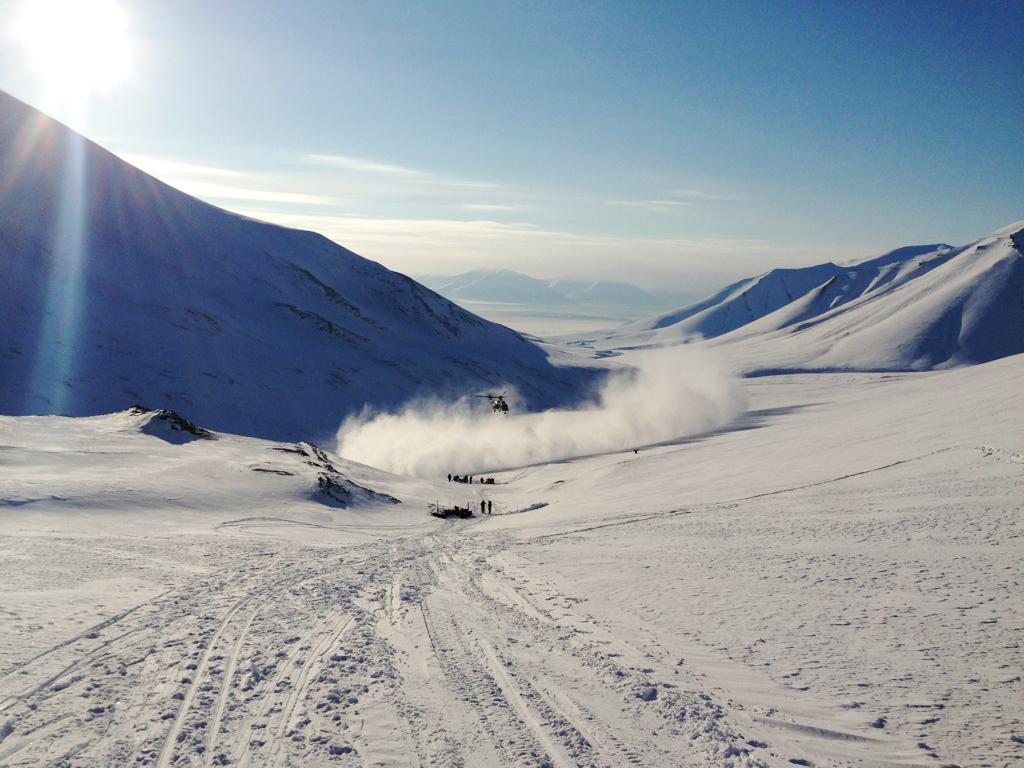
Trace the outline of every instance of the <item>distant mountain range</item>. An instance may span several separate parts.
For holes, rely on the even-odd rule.
[[[578,345],[604,351],[683,343],[704,337],[725,350],[745,372],[856,370],[925,370],[984,362],[1024,352],[1024,223],[1019,221],[959,249],[943,244],[904,247],[874,258],[841,265],[827,263],[800,269],[777,269],[733,284],[702,301],[576,341]]]
[[[359,256],[317,234],[284,228],[237,216],[173,189],[7,94],[0,94],[0,412],[11,415],[61,413],[80,416],[117,411],[133,404],[170,408],[214,429],[277,439],[308,439],[334,433],[342,418],[365,407],[386,407],[425,395],[451,396],[508,386],[516,389],[531,408],[550,407],[574,401],[598,373],[592,368],[573,368],[511,330],[478,317],[405,276]]]
[[[666,291],[649,291],[625,282],[588,281],[561,279],[540,279],[510,270],[496,269],[481,269],[450,276],[428,275],[416,276],[420,282],[453,301],[470,301],[517,304],[535,307],[615,307],[640,308],[648,311],[652,308],[677,306],[695,297],[690,294]]]

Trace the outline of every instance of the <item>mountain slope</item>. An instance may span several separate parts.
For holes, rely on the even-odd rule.
[[[802,268],[778,268],[756,277],[737,281],[708,298],[689,306],[629,324],[622,330],[627,333],[669,328],[679,337],[698,335],[713,338],[742,327],[783,307],[829,280],[835,280],[833,298],[839,302],[849,301],[875,286],[895,277],[898,271],[896,267],[924,254],[943,253],[947,245],[922,245],[902,248],[862,262],[844,266],[828,263]]]
[[[422,394],[450,395],[505,385],[517,388],[529,406],[550,406],[571,400],[584,389],[593,372],[553,364],[547,353],[510,330],[469,313],[408,278],[361,257],[315,233],[292,230],[236,216],[170,188],[10,96],[0,92],[0,364],[0,412],[90,414],[113,411],[135,403],[173,408],[212,428],[278,439],[310,438],[333,433],[342,417],[365,406],[388,406]]]
[[[924,370],[984,362],[1024,352],[1024,222],[1017,222],[962,248],[934,245],[904,247],[873,258],[842,265],[828,263],[801,269],[780,269],[740,281],[696,304],[629,324],[602,336],[577,341],[577,345],[605,351],[691,342],[704,336],[727,351],[744,372],[823,370]]]
[[[860,370],[924,370],[985,362],[1024,352],[1024,222],[1018,222],[943,258],[923,262],[917,271],[904,264],[899,275],[853,300],[808,318],[779,323],[780,317],[765,317],[763,330],[753,325],[717,339],[754,370],[769,367],[805,370],[855,369]]]

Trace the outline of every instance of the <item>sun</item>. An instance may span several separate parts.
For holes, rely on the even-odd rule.
[[[14,33],[25,48],[35,68],[48,87],[81,96],[108,90],[125,79],[131,71],[132,47],[126,16],[113,0],[26,0],[15,23]]]

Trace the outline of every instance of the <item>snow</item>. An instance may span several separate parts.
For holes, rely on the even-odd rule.
[[[785,307],[811,290],[831,281],[837,291],[830,307],[852,299],[895,276],[899,268],[922,256],[923,262],[934,266],[935,257],[943,258],[951,248],[944,245],[904,246],[882,255],[840,266],[830,263],[801,268],[778,268],[759,276],[738,281],[724,288],[715,294],[691,305],[626,325],[619,333],[631,334],[670,328],[675,337],[699,336],[703,338],[713,338],[737,329]]]
[[[1024,351],[1024,256],[1011,239],[1012,232],[1024,230],[1024,222],[1007,234],[989,236],[950,256],[932,259],[914,269],[914,264],[903,267],[898,275],[848,302],[804,320],[794,320],[777,333],[767,333],[734,345],[733,355],[753,361],[753,366],[798,369],[920,370],[984,362]],[[718,341],[727,345],[735,339],[725,336]]]
[[[963,247],[915,246],[854,263],[772,272],[737,283],[694,305],[563,346],[536,343],[476,317],[416,284],[319,237],[236,217],[165,186],[1,93],[0,413],[0,447],[0,766],[701,766],[746,767],[1010,765],[1022,760],[1024,488],[1024,221]],[[508,387],[520,395],[508,417],[459,406],[467,391]],[[478,508],[491,501],[495,514],[443,521],[428,514],[436,506]],[[495,484],[450,482],[447,475],[483,473]],[[529,413],[519,406],[569,405],[576,408]],[[308,441],[339,429],[337,447]]]
[[[575,348],[612,355],[629,350],[690,343],[706,337],[733,361],[734,367],[746,374],[798,371],[889,371],[930,370],[985,362],[1024,352],[1024,251],[1024,222],[1017,222],[960,249],[932,245],[901,248],[881,256],[841,266],[826,264],[800,269],[780,269],[731,285],[705,300],[685,308],[570,341]]]
[[[783,375],[747,379],[748,410],[717,431],[660,445],[499,471],[494,487],[392,475],[312,448],[219,433],[182,443],[148,433],[154,414],[126,412],[88,418],[1,417],[0,476],[3,622],[0,626],[0,763],[27,767],[69,761],[85,765],[876,765],[1007,764],[1020,757],[1022,586],[1019,565],[1024,545],[1024,404],[1015,395],[1024,370],[1021,357],[935,373]],[[323,461],[363,494],[347,507],[325,504],[311,492]],[[440,522],[426,513],[433,501],[474,503],[493,499],[496,515]]]
[[[4,93],[0,93],[0,249],[0,367],[0,413],[96,415],[136,404],[179,411],[210,428],[279,439],[316,439],[332,435],[341,419],[366,405],[393,406],[424,395],[453,395],[485,389],[515,388],[525,406],[540,408],[572,402],[594,382],[593,369],[572,369],[569,358],[529,342],[516,332],[477,317],[409,279],[310,232],[291,230],[235,216],[172,189]]]

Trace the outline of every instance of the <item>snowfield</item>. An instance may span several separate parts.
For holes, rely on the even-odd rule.
[[[771,375],[743,382],[749,404],[742,414],[713,433],[494,473],[493,487],[396,476],[302,445],[191,431],[168,414],[132,411],[86,418],[0,416],[0,766],[438,766],[961,766],[1018,764],[1023,757],[1024,557],[1024,355],[981,365],[930,373]],[[495,515],[441,522],[426,514],[430,502],[478,505],[492,499]]]

